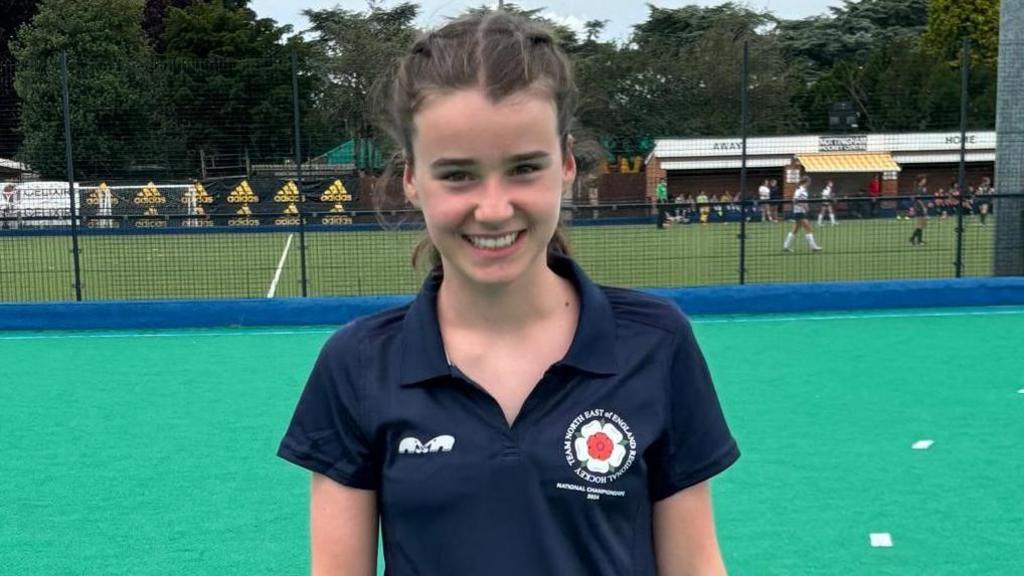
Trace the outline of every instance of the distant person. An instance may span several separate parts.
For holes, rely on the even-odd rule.
[[[771,199],[771,189],[769,185],[769,180],[766,178],[758,189],[759,208],[762,222],[774,222],[774,218],[771,213],[771,205],[769,202]]]
[[[939,217],[940,221],[946,219],[947,215],[946,194],[945,189],[940,187],[934,194],[933,204],[936,212]]]
[[[0,228],[17,229],[17,206],[16,201],[17,191],[14,184],[6,184],[0,194]]]
[[[819,228],[823,224],[823,220],[827,212],[831,225],[836,226],[836,220],[832,204],[833,190],[833,181],[829,180],[821,192],[821,200],[822,200],[818,216],[818,224]]]
[[[993,191],[990,178],[985,176],[977,187],[976,194],[978,213],[980,221],[980,225],[985,226],[987,217],[991,210],[991,196]]]
[[[704,190],[700,190],[696,199],[699,213],[699,222],[704,225],[708,222],[710,214],[709,200]]]
[[[810,177],[805,177],[801,178],[800,185],[794,193],[793,200],[793,207],[792,212],[794,223],[793,227],[786,237],[783,248],[786,252],[792,252],[792,243],[796,233],[802,229],[805,231],[805,237],[813,252],[821,251],[823,249],[816,242],[813,235],[813,230],[808,221],[808,217],[809,207],[807,201],[809,197],[808,191],[811,181]]]
[[[928,218],[927,193],[927,178],[924,176],[919,176],[913,190],[913,204],[911,210],[911,214],[914,219],[915,225],[910,241],[911,245],[920,245],[925,244],[923,237],[923,233],[927,223]]]
[[[873,218],[878,217],[880,213],[881,195],[881,184],[878,175],[874,175],[869,183],[868,190],[868,194],[870,201],[869,212],[869,216]]]
[[[710,200],[714,212],[718,220],[724,220],[724,203],[731,199],[731,197],[728,197],[724,194],[720,197],[713,194]]]
[[[769,211],[771,215],[771,220],[774,222],[780,221],[781,217],[783,194],[783,190],[779,185],[777,179],[770,179],[769,184],[770,196],[770,200],[773,201],[769,206]]]
[[[655,191],[656,192],[657,214],[657,228],[663,228],[666,215],[668,208],[668,195],[667,184],[664,177],[658,179]]]

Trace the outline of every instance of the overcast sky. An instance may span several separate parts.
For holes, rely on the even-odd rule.
[[[548,18],[566,23],[580,32],[585,21],[594,19],[609,20],[603,39],[625,39],[630,34],[632,26],[645,20],[648,13],[647,2],[630,0],[513,0],[518,6],[529,9],[546,8]],[[337,6],[350,10],[365,11],[367,6],[366,0],[300,0],[293,2],[282,2],[278,0],[252,0],[250,5],[260,17],[271,17],[281,24],[291,24],[298,32],[308,26],[308,21],[300,15],[303,9],[322,9]],[[747,3],[751,8],[771,10],[779,18],[792,19],[827,13],[830,6],[839,6],[842,0],[751,0]],[[446,17],[459,15],[465,8],[482,4],[497,5],[496,0],[421,0],[419,26],[431,27],[443,22]],[[692,4],[707,6],[722,4],[722,0],[650,0],[658,7],[671,8]],[[400,0],[385,0],[385,6],[395,6]]]

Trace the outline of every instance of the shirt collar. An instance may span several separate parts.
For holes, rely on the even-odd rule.
[[[586,372],[605,375],[614,374],[617,370],[616,345],[616,323],[611,305],[602,289],[591,281],[574,261],[563,255],[551,253],[548,258],[548,265],[554,272],[571,281],[580,298],[579,318],[573,341],[567,354],[556,366],[567,366]],[[422,384],[451,374],[439,328],[437,312],[437,297],[442,278],[440,273],[431,273],[424,282],[422,288],[408,310],[402,323],[400,381],[403,386]]]

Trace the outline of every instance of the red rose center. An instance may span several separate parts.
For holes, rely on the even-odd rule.
[[[587,438],[587,444],[588,452],[590,457],[599,460],[607,460],[611,456],[614,446],[610,438],[604,432],[598,432]]]

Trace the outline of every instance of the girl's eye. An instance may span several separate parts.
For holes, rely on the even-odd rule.
[[[512,169],[511,174],[513,176],[523,176],[531,174],[540,170],[540,167],[534,164],[523,164],[516,167]]]
[[[473,176],[471,173],[463,171],[456,171],[450,172],[441,175],[439,179],[453,183],[463,183],[472,180]]]

